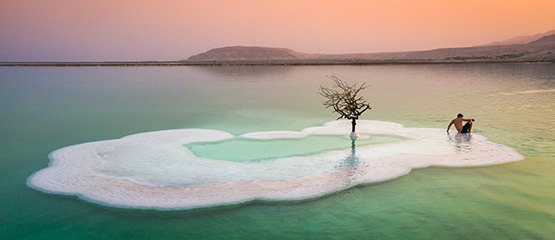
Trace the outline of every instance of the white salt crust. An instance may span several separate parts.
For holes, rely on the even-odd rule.
[[[348,188],[358,184],[386,181],[409,173],[412,169],[433,166],[460,167],[501,164],[521,160],[525,158],[511,148],[489,141],[477,134],[446,134],[445,130],[424,128],[406,128],[399,124],[380,121],[358,120],[357,131],[363,138],[375,135],[386,135],[399,137],[405,140],[389,143],[358,146],[355,154],[348,150],[335,150],[313,155],[282,158],[269,161],[243,163],[201,158],[197,157],[182,145],[197,142],[211,142],[236,138],[231,134],[223,131],[199,129],[168,130],[135,134],[118,139],[85,143],[61,148],[51,153],[49,166],[33,174],[28,180],[28,186],[45,192],[72,195],[76,195],[83,199],[105,205],[132,208],[142,208],[166,210],[175,209],[189,209],[241,203],[253,200],[297,200],[311,198]],[[333,121],[317,127],[306,128],[299,132],[289,131],[257,132],[244,134],[238,137],[258,140],[300,138],[310,135],[343,135],[350,130],[350,121]]]

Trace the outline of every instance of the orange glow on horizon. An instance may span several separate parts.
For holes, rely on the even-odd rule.
[[[108,1],[22,0],[0,2],[0,36],[0,61],[10,61],[14,59],[121,60],[178,60],[217,47],[238,45],[253,46],[284,47],[307,53],[340,53],[402,51],[479,45],[523,35],[531,35],[555,29],[555,1],[545,0],[516,1],[512,0],[470,0],[466,1],[432,0],[419,1],[405,0],[362,1],[301,0],[269,1],[248,0],[226,1]]]

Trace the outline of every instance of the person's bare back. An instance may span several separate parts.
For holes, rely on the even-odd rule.
[[[475,120],[471,118],[467,119],[463,118],[463,115],[459,113],[457,116],[457,118],[453,119],[448,126],[447,131],[448,133],[450,128],[453,125],[455,125],[455,127],[459,133],[470,133],[471,131],[472,126],[472,122]],[[463,126],[463,121],[464,121],[468,122]]]

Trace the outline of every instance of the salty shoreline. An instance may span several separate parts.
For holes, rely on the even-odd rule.
[[[417,128],[406,128],[401,124],[379,121],[359,120],[359,133],[370,136],[390,135],[406,138],[401,141],[362,146],[348,150],[332,150],[311,155],[302,155],[279,158],[268,161],[246,162],[232,162],[198,157],[182,145],[197,142],[217,142],[234,138],[261,139],[293,139],[310,135],[340,135],[351,125],[348,120],[324,123],[324,125],[306,128],[298,132],[283,131],[271,132],[256,132],[235,136],[227,132],[205,129],[180,129],[138,133],[121,138],[73,145],[56,150],[49,155],[50,163],[48,167],[36,172],[28,178],[27,185],[42,192],[77,196],[88,201],[115,207],[165,210],[180,210],[239,204],[255,200],[272,201],[295,201],[315,198],[359,185],[387,181],[410,173],[413,169],[426,168],[431,166],[452,167],[466,167],[495,165],[524,160],[523,156],[511,148],[489,141],[479,135],[446,137],[443,129]]]

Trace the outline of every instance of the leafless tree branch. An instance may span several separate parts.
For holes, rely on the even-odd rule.
[[[325,99],[322,103],[327,108],[333,108],[334,111],[340,115],[338,119],[344,118],[349,119],[353,118],[357,119],[362,113],[371,108],[367,102],[362,96],[357,96],[360,92],[368,87],[367,83],[349,85],[348,83],[342,80],[332,73],[332,75],[327,77],[335,83],[331,88],[324,86],[320,86],[320,90],[319,95],[323,96]]]

